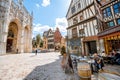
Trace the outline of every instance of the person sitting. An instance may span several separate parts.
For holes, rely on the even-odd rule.
[[[101,51],[103,52],[99,55],[102,57],[106,57],[105,51]]]
[[[112,53],[113,51],[113,55],[112,64],[120,64],[120,54],[113,50]]]
[[[94,53],[94,62],[95,60],[94,66],[95,64],[97,71],[96,69],[97,72],[104,69],[101,69],[105,66],[104,65],[102,58],[96,53]]]

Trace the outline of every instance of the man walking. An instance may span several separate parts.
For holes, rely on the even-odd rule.
[[[37,50],[36,48],[35,54],[37,55]]]

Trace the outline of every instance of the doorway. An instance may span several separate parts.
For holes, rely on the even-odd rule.
[[[5,42],[7,42],[6,45],[6,52],[8,53],[12,53],[16,52],[17,46],[17,42],[18,32],[18,28],[16,23],[12,22],[11,22],[8,29],[7,41]]]
[[[96,41],[89,41],[91,42],[87,42],[88,49],[88,53],[92,55],[92,54],[97,53],[97,50]]]
[[[6,52],[12,52],[12,49],[13,39],[7,39],[7,41]]]

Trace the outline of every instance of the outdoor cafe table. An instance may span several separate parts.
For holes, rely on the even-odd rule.
[[[81,58],[80,61],[81,62],[85,62],[89,64],[89,66],[90,64],[92,75],[95,70],[94,63],[94,59]]]

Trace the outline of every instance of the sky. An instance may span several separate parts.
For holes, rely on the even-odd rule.
[[[33,36],[34,38],[37,34],[41,34],[42,37],[44,31],[46,31],[51,28],[51,29],[55,30],[56,28],[57,27],[58,27],[62,35],[65,36],[67,35],[66,31],[67,25],[68,27],[67,23],[66,16],[69,6],[71,0],[24,0],[24,5],[29,12],[31,13],[33,10]]]

